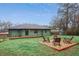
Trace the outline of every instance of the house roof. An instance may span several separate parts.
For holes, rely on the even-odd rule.
[[[9,28],[10,29],[50,29],[48,26],[44,25],[31,24],[19,24],[21,25],[17,25]]]

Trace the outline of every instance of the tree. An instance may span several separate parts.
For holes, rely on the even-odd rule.
[[[65,3],[63,4],[58,4],[59,6],[57,20],[56,18],[53,24],[55,28],[56,27],[57,27],[63,30],[66,35],[67,33],[67,32],[71,31],[71,29],[74,35],[74,32],[78,31],[79,23],[78,21],[79,19],[77,16],[79,16],[79,4],[75,3]]]
[[[2,32],[9,31],[7,29],[12,26],[12,23],[9,21],[1,21],[0,19],[0,32]]]

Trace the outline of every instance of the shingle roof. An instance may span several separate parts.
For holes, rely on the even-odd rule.
[[[21,25],[17,25],[9,28],[10,29],[51,29],[47,26],[43,25],[31,24],[19,24]]]

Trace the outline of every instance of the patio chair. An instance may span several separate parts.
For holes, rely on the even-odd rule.
[[[61,38],[54,38],[53,43],[55,47],[56,45],[61,46],[60,44],[61,40]]]
[[[64,38],[63,42],[67,44],[71,44],[71,40],[72,41],[74,37],[73,36],[70,38]]]
[[[47,38],[47,42],[51,43],[50,42],[50,40],[48,36]]]
[[[46,42],[47,41],[44,36],[42,36],[43,38],[43,42]]]

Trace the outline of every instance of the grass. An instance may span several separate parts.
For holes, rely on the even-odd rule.
[[[42,41],[42,38],[24,38],[26,39],[22,39],[8,40],[0,43],[0,55],[3,56],[79,56],[79,45],[77,45],[66,50],[62,51],[57,51],[53,49],[52,49],[47,46],[41,44],[40,41]],[[79,36],[75,36],[74,41],[79,42]],[[69,36],[61,36],[64,37],[71,37]],[[51,36],[50,39],[52,38]]]

